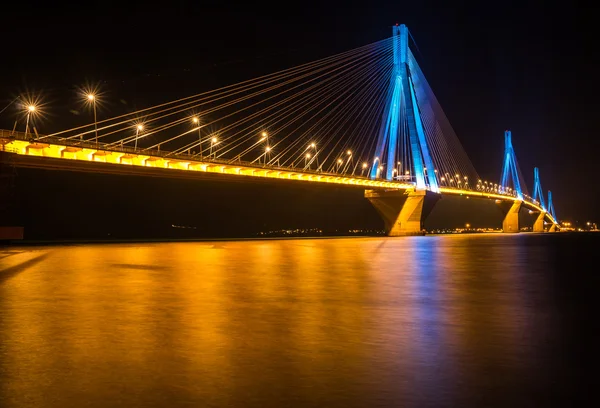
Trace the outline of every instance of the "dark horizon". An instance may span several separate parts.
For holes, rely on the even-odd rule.
[[[118,9],[97,5],[76,11],[66,6],[28,4],[28,9],[7,14],[2,30],[7,42],[5,52],[13,63],[4,64],[0,92],[1,109],[19,94],[41,95],[46,106],[47,118],[36,125],[40,134],[55,131],[74,123],[89,123],[89,113],[82,110],[76,94],[77,87],[99,83],[106,102],[100,117],[108,117],[280,70],[389,37],[393,23],[406,23],[415,39],[422,69],[481,178],[493,180],[500,178],[504,129],[511,129],[517,156],[529,188],[533,188],[533,167],[539,167],[543,190],[552,190],[559,220],[580,221],[599,219],[600,195],[585,176],[598,152],[598,142],[589,117],[595,104],[597,62],[593,58],[592,30],[583,11],[571,6],[557,7],[526,5],[493,9],[489,6],[416,6],[412,4],[353,4],[298,8],[292,13],[273,7],[179,2],[157,7],[124,5]],[[12,128],[17,113],[13,106],[0,115],[0,128]]]

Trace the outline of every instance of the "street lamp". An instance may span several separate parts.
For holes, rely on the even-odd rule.
[[[199,145],[200,153],[200,159],[202,159],[202,148],[201,131],[200,126],[198,126]],[[195,125],[199,125],[200,122],[199,118],[197,117],[192,117],[192,123]]]
[[[312,141],[308,147],[309,150],[310,148],[314,149],[314,156],[313,161],[317,162],[316,163],[316,170],[319,171],[319,162],[318,153],[316,147],[316,143]]]
[[[91,93],[89,93],[88,95],[87,93],[87,98],[88,102],[92,104],[94,117],[95,138],[97,146],[99,142],[98,137],[97,121],[96,100],[97,99],[95,95]],[[83,137],[83,134],[80,135],[80,141]]]
[[[139,132],[143,131],[144,127],[142,124],[138,124],[136,127],[136,132],[135,143],[134,148],[137,149],[138,138]]]
[[[362,176],[364,176],[364,173],[368,166],[368,165],[365,161],[362,165],[361,177]]]
[[[25,134],[27,138],[29,128],[28,125],[29,125],[30,115],[35,114],[35,113],[37,109],[35,105],[31,104],[27,106],[27,114],[26,123]]]
[[[305,167],[304,165],[305,169],[309,164],[308,160],[311,158],[311,154],[310,153],[306,153],[305,158]]]
[[[269,145],[268,134],[266,131],[262,131],[264,132],[261,132],[261,140],[259,141],[263,141],[267,142],[265,144],[266,146],[264,155],[264,163],[266,166],[267,160],[267,155],[270,150]]]
[[[347,150],[346,154],[348,155],[348,159],[345,166],[344,167],[342,171],[342,173],[346,173],[349,167],[352,162],[352,152],[351,150]]]
[[[212,152],[213,146],[217,144],[218,142],[218,141],[217,137],[212,137],[211,140],[209,155],[209,159],[212,155]],[[216,151],[215,154],[216,156]]]
[[[269,156],[269,162],[270,160],[270,155],[271,147],[269,146],[268,145],[265,149],[265,156],[264,161],[265,167],[267,164],[267,156]]]

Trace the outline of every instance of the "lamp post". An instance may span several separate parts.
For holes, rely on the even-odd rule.
[[[213,146],[217,144],[218,143],[218,139],[216,137],[212,137],[211,140],[209,155],[209,158],[212,157],[212,152]],[[216,156],[216,151],[215,154]]]
[[[365,161],[362,165],[361,177],[362,176],[364,176],[364,172],[365,172],[368,166],[368,165]]]
[[[305,158],[305,164],[304,168],[306,169],[309,165],[310,164],[309,161],[310,157],[311,159],[311,155],[310,153],[306,153]]]
[[[261,134],[261,141],[265,141],[266,143],[265,142],[266,148],[265,146],[264,161],[264,165],[268,164],[267,163],[267,154],[268,156],[271,149],[270,149],[268,136],[269,136],[267,132],[265,131],[264,130]]]
[[[314,157],[313,159],[316,163],[316,171],[319,171],[319,164],[318,153],[316,147],[316,143],[312,141],[308,147],[310,149],[312,148],[314,151]]]
[[[94,121],[95,137],[96,145],[98,148],[99,141],[98,136],[97,121],[96,100],[96,96],[91,93],[87,95],[88,102],[92,104],[93,109]],[[80,135],[80,141],[83,137],[83,135]]]
[[[352,161],[352,152],[351,150],[347,150],[348,159],[347,160],[346,164],[343,169],[342,172],[342,173],[346,173]]]
[[[200,159],[202,159],[202,148],[201,133],[200,126],[198,126],[199,145],[200,153]],[[199,121],[200,122],[198,117],[193,117],[192,120],[193,124],[198,125],[199,125]]]
[[[25,131],[26,139],[28,134],[29,129],[29,125],[30,115],[37,111],[36,110],[36,106],[34,105],[28,105],[27,108],[26,126]]]
[[[136,131],[135,142],[134,148],[137,149],[138,138],[139,132],[143,131],[144,128],[142,124],[138,124],[136,127]]]

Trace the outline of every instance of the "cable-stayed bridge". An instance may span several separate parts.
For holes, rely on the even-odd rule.
[[[519,232],[519,211],[524,207],[539,214],[533,228],[534,232],[544,232],[546,223],[553,232],[558,225],[549,193],[546,207],[537,167],[534,174],[533,198],[528,194],[512,143],[510,130],[505,132],[505,151],[500,181],[490,182],[479,177],[431,89],[411,49],[410,36],[406,25],[396,25],[390,38],[329,57],[264,76],[115,117],[97,120],[96,107],[101,98],[92,93],[86,95],[93,107],[94,123],[47,134],[38,134],[35,124],[40,108],[32,104],[25,106],[25,132],[0,131],[0,148],[3,161],[9,161],[17,166],[180,177],[242,177],[265,181],[279,179],[291,182],[343,184],[365,189],[365,195],[383,218],[389,236],[421,234],[425,218],[442,195],[459,195],[496,201],[504,211],[503,231]]]

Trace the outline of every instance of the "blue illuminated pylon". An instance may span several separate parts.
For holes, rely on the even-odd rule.
[[[548,191],[548,211],[555,221],[557,220],[553,204],[552,199],[552,195],[551,191]]]
[[[536,168],[534,168],[534,181],[533,200],[539,200],[540,205],[544,211],[545,210],[546,210],[543,193],[541,186],[539,174],[539,170],[536,166]]]
[[[523,196],[518,173],[517,169],[517,165],[516,158],[512,144],[511,137],[511,131],[506,129],[505,134],[505,148],[504,161],[501,180],[501,185],[504,189],[508,186],[509,178],[510,176],[512,178],[513,186],[518,198],[522,200]]]
[[[379,177],[379,169],[382,164],[384,151],[387,145],[387,156],[385,176],[386,180],[392,180],[400,127],[405,123],[399,123],[401,117],[405,121],[408,132],[413,169],[417,188],[424,189],[428,187],[431,191],[439,192],[437,177],[434,171],[425,172],[425,168],[435,169],[430,155],[414,85],[408,59],[408,30],[405,25],[393,26],[393,67],[390,86],[386,106],[384,110],[382,124],[379,134],[375,154],[375,159],[370,174],[373,179]]]

